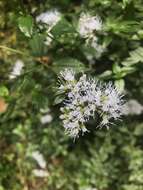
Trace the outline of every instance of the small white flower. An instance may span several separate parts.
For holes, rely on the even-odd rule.
[[[34,176],[43,178],[44,177],[48,177],[49,175],[50,174],[46,171],[41,169],[34,169],[32,172]]]
[[[82,13],[79,20],[78,27],[78,31],[80,35],[84,38],[88,38],[92,37],[94,32],[102,29],[102,24],[101,19],[97,16],[92,16],[88,13]]]
[[[46,162],[43,156],[40,152],[36,151],[32,153],[32,158],[36,160],[38,164],[42,169],[46,168]]]
[[[40,119],[42,124],[50,123],[53,119],[52,115],[48,113],[48,114],[42,116],[41,119]]]
[[[10,79],[14,79],[18,76],[21,75],[22,69],[24,66],[24,65],[23,61],[19,60],[17,60],[10,75],[9,76]]]
[[[38,16],[37,16],[36,20],[37,22],[41,22],[48,25],[50,28],[50,29],[57,24],[57,23],[61,18],[61,13],[55,9],[54,10],[50,10],[46,12],[42,13]]]

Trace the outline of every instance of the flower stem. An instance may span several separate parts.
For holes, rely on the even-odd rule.
[[[4,50],[10,51],[14,53],[22,54],[23,55],[27,55],[21,51],[11,48],[1,45],[0,46],[1,49],[6,49]]]

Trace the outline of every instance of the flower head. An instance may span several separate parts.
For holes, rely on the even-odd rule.
[[[95,49],[96,51],[96,57],[100,57],[103,52],[105,51],[105,47],[104,47],[98,43],[98,38],[96,34],[97,31],[101,31],[102,29],[102,22],[100,17],[98,16],[93,16],[88,13],[82,13],[80,17],[78,25],[78,29],[77,29],[79,34],[80,34],[81,37],[85,39],[86,45],[87,45]]]
[[[103,93],[104,95],[102,96],[103,98],[101,105],[102,105],[102,111],[107,113],[111,119],[112,118],[116,119],[119,118],[122,114],[122,107],[124,103],[124,102],[122,98],[123,96],[118,90],[112,83],[108,83],[107,85],[106,83],[104,90],[103,88]]]
[[[36,20],[38,23],[42,23],[46,25],[46,29],[45,27],[47,35],[47,36],[45,40],[45,45],[50,46],[52,42],[53,37],[51,33],[50,32],[53,27],[59,22],[61,18],[61,14],[58,10],[54,9],[52,10],[50,10],[40,14],[41,15],[37,16]],[[39,25],[40,28],[43,29],[43,25]]]
[[[93,36],[94,31],[96,31],[101,30],[102,26],[102,24],[101,19],[97,16],[92,16],[88,13],[82,13],[79,20],[78,27],[78,31],[80,35],[84,38],[89,38]]]
[[[55,25],[57,24],[57,23],[61,18],[61,13],[55,9],[54,10],[50,10],[46,12],[42,13],[38,16],[37,16],[36,20],[37,22],[41,22],[47,25],[51,28]]]
[[[94,118],[95,114],[95,113],[99,113],[102,119],[100,126],[107,126],[107,128],[109,123],[110,123],[110,119],[119,119],[122,114],[122,107],[123,103],[122,96],[118,90],[114,87],[112,83],[104,84],[102,84],[93,79],[89,78],[84,74],[77,80],[75,79],[74,72],[65,70],[66,71],[61,72],[61,77],[65,79],[65,83],[61,84],[59,88],[60,90],[65,88],[68,91],[64,91],[66,92],[66,98],[64,101],[64,105],[61,109],[61,113],[62,113],[60,117],[62,119],[65,130],[68,135],[75,138],[79,136],[80,133],[84,134],[84,133],[88,131],[85,126],[85,124],[91,119],[89,118]],[[67,73],[70,77],[65,76]]]

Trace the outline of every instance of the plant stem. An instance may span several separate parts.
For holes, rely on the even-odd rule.
[[[23,55],[27,55],[21,51],[11,48],[1,45],[0,46],[1,49],[6,49],[4,50],[10,51],[14,53],[22,54]]]

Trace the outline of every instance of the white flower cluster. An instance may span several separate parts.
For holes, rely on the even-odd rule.
[[[66,93],[67,97],[64,102],[64,106],[60,109],[62,113],[60,117],[63,121],[63,123],[66,133],[70,136],[74,138],[78,137],[80,133],[84,134],[87,130],[85,126],[85,124],[90,118],[94,118],[95,114],[95,112],[99,113],[102,119],[101,124],[100,122],[100,127],[105,126],[109,127],[108,126],[110,122],[110,119],[119,119],[122,114],[122,107],[123,103],[122,96],[118,91],[112,84],[113,83],[103,84],[103,85],[93,79],[87,78],[87,77],[84,73],[77,81],[75,78],[75,73],[71,70],[69,70],[65,69],[65,70],[61,72],[60,81],[61,81],[61,85],[59,86],[59,90]]]
[[[82,13],[79,20],[78,27],[78,31],[81,37],[86,39],[86,43],[95,49],[96,49],[97,52],[99,56],[104,52],[105,48],[104,46],[99,44],[98,41],[98,37],[97,39],[96,33],[97,31],[101,31],[102,29],[102,22],[100,17],[98,16],[92,16],[88,13]]]
[[[97,31],[101,30],[102,28],[102,24],[101,19],[97,16],[92,16],[88,13],[82,13],[80,17],[78,27],[78,31],[83,38],[92,38],[94,36],[94,32]]]
[[[50,10],[46,12],[42,13],[38,16],[37,15],[36,21],[39,22],[43,23],[47,25],[51,28],[55,25],[57,24],[57,23],[61,18],[61,14],[58,10],[54,9],[55,10]]]
[[[53,27],[59,22],[62,16],[60,12],[58,10],[54,9],[55,10],[50,10],[40,14],[41,15],[37,16],[36,20],[38,23],[42,23],[46,25],[47,25],[48,29],[47,30],[48,37],[47,35],[45,43],[48,47],[51,43],[52,41],[52,34],[50,32]]]

